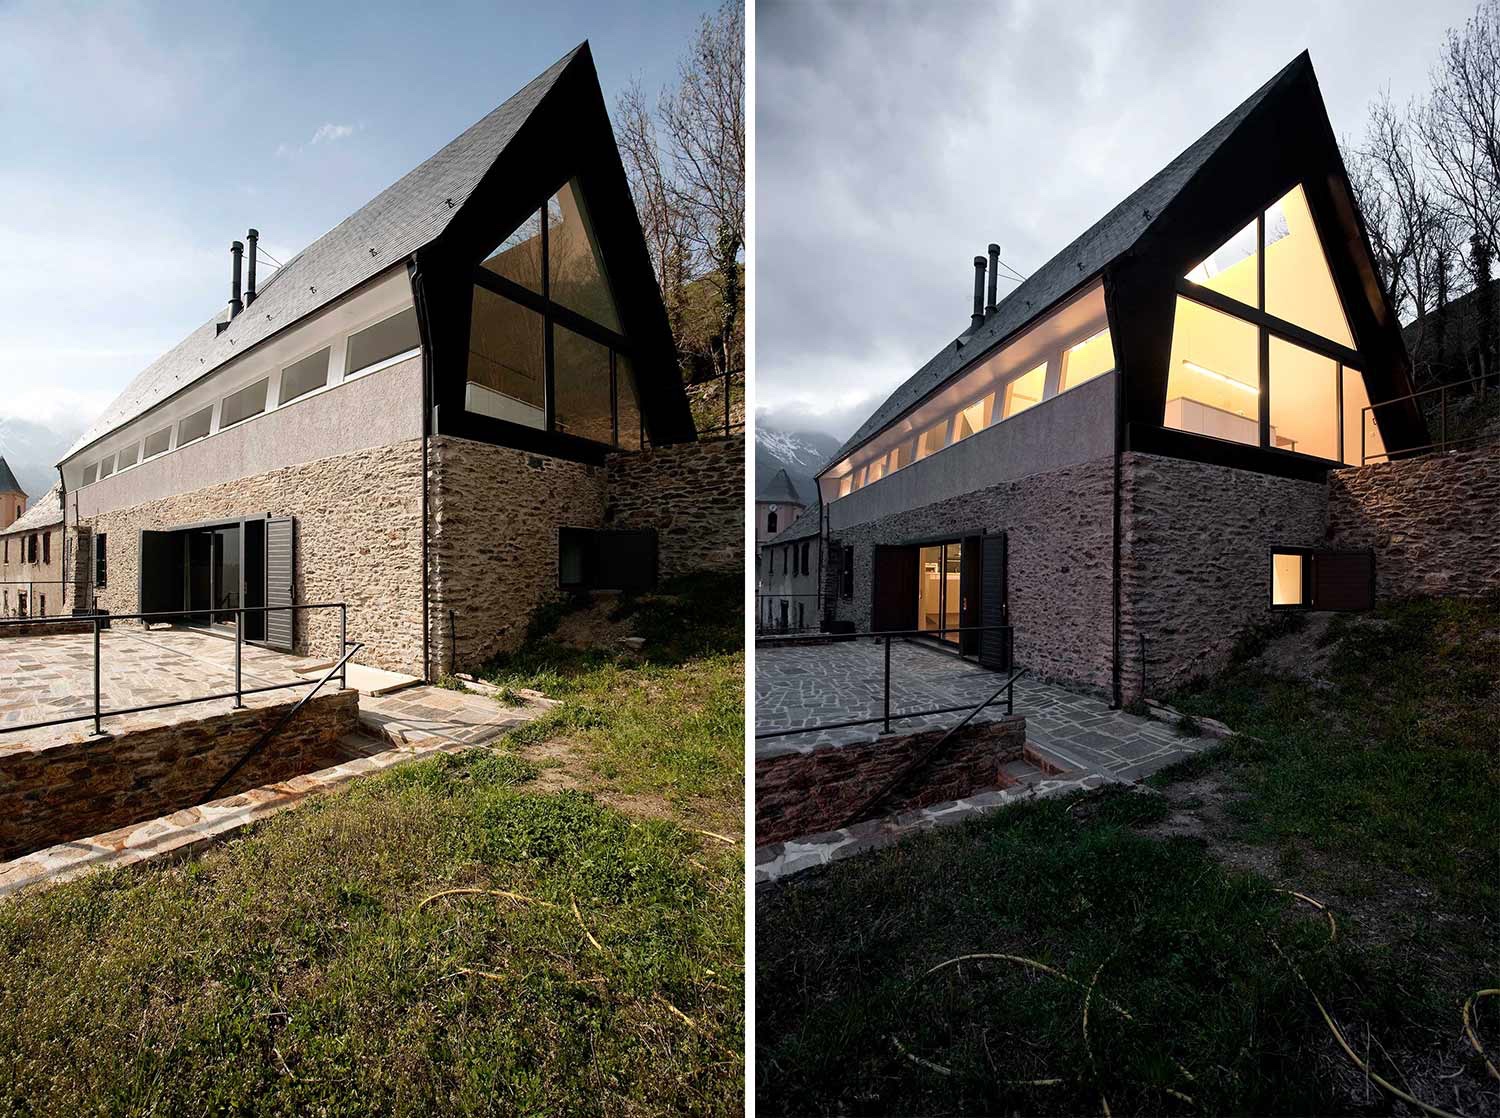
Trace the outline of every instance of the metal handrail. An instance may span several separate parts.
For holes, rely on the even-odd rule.
[[[1437,442],[1413,447],[1403,447],[1393,453],[1400,455],[1408,455],[1431,450],[1443,451],[1470,443],[1479,443],[1496,436],[1490,435],[1475,435],[1452,440],[1447,438],[1448,413],[1447,401],[1449,390],[1478,385],[1481,394],[1486,388],[1493,374],[1439,385],[1362,407],[1360,421],[1360,465],[1368,465],[1372,459],[1391,460],[1392,452],[1388,450],[1371,456],[1367,452],[1366,438],[1369,427],[1365,414],[1369,412],[1372,419],[1376,409],[1415,400],[1437,393],[1439,397],[1439,438]]]
[[[776,644],[826,643],[832,639],[841,640],[872,638],[882,640],[884,645],[883,698],[883,713],[878,717],[827,722],[786,729],[758,732],[754,736],[758,740],[875,724],[882,724],[882,733],[891,734],[891,722],[971,710],[968,705],[895,712],[891,711],[891,643],[893,639],[959,633],[1004,632],[1006,641],[1005,662],[1012,675],[1001,689],[1007,692],[1006,714],[1014,714],[1013,685],[1021,673],[1014,671],[1014,630],[1012,625],[943,627],[935,629],[846,633],[822,633],[806,636],[771,637]]]
[[[92,623],[93,653],[93,709],[91,713],[18,724],[0,725],[0,735],[91,720],[95,723],[90,736],[104,736],[103,718],[233,698],[235,711],[244,708],[243,696],[308,686],[318,687],[322,684],[307,680],[245,688],[242,681],[242,669],[244,618],[248,614],[320,609],[338,609],[340,613],[340,650],[347,649],[347,605],[341,601],[274,606],[192,609],[123,614],[60,615],[36,618],[0,619],[0,626]],[[202,615],[229,614],[236,614],[234,670],[235,688],[231,691],[108,710],[102,708],[101,665],[101,634],[103,623],[124,620],[177,619]],[[347,689],[347,663],[351,653],[347,653],[335,666],[342,691]]]

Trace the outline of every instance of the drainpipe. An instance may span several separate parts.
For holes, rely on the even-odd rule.
[[[1117,709],[1123,705],[1121,658],[1121,613],[1122,595],[1121,572],[1122,532],[1122,450],[1124,425],[1123,418],[1123,374],[1118,368],[1115,373],[1114,409],[1115,421],[1113,457],[1112,564],[1112,704]]]
[[[420,542],[422,615],[422,668],[424,681],[431,681],[429,597],[430,590],[429,567],[429,500],[428,487],[429,441],[431,430],[431,403],[432,351],[423,276],[415,253],[408,261],[408,272],[416,309],[423,353],[420,512],[421,523]]]

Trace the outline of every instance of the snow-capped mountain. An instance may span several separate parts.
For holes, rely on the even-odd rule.
[[[0,417],[0,457],[4,458],[31,499],[38,499],[59,481],[55,463],[66,453],[82,430],[82,424],[64,429],[57,429],[21,419]]]
[[[756,428],[756,493],[762,492],[780,468],[785,469],[800,495],[810,504],[817,492],[812,475],[841,445],[839,440],[820,432],[785,432],[767,428],[758,424]]]

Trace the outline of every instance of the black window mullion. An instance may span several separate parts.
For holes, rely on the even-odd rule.
[[[619,418],[616,365],[616,353],[612,347],[609,352],[611,409],[612,421],[612,441],[614,446],[619,447]]]

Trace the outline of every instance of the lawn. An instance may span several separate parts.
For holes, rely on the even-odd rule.
[[[743,716],[724,712],[725,693],[741,687],[738,617],[703,619],[701,581],[629,604],[647,643],[640,656],[600,657],[581,673],[570,656],[548,663],[545,622],[515,662],[554,672],[563,704],[547,718],[626,762],[648,750],[646,716],[625,700],[604,719],[577,712],[609,708],[638,687],[652,692],[655,726],[691,725],[686,753],[637,768],[631,780],[660,790],[663,814],[629,815],[580,790],[537,791],[544,773],[521,755],[530,738],[402,766],[286,813],[190,862],[119,870],[25,895],[0,906],[0,1066],[0,1114],[731,1114],[743,1109],[743,850],[700,833],[699,818],[737,819],[741,789],[724,769],[742,764]]]
[[[1313,997],[1318,997],[1371,1071],[1425,1102],[1455,1114],[1500,1113],[1500,1089],[1463,1033],[1460,1007],[1477,989],[1499,986],[1500,798],[1497,794],[1500,611],[1493,602],[1416,602],[1340,622],[1303,642],[1319,662],[1312,679],[1292,679],[1268,666],[1263,647],[1296,648],[1297,633],[1259,634],[1226,673],[1169,698],[1181,710],[1222,719],[1249,736],[1155,776],[1150,792],[1116,790],[1020,806],[795,879],[760,896],[757,917],[758,1100],[764,1114],[888,1113],[1201,1114],[1416,1113],[1367,1080],[1338,1047]],[[1493,998],[1478,1003],[1474,1028],[1493,1053],[1500,1048],[1500,1007]],[[1328,915],[1292,892],[1326,903]]]

